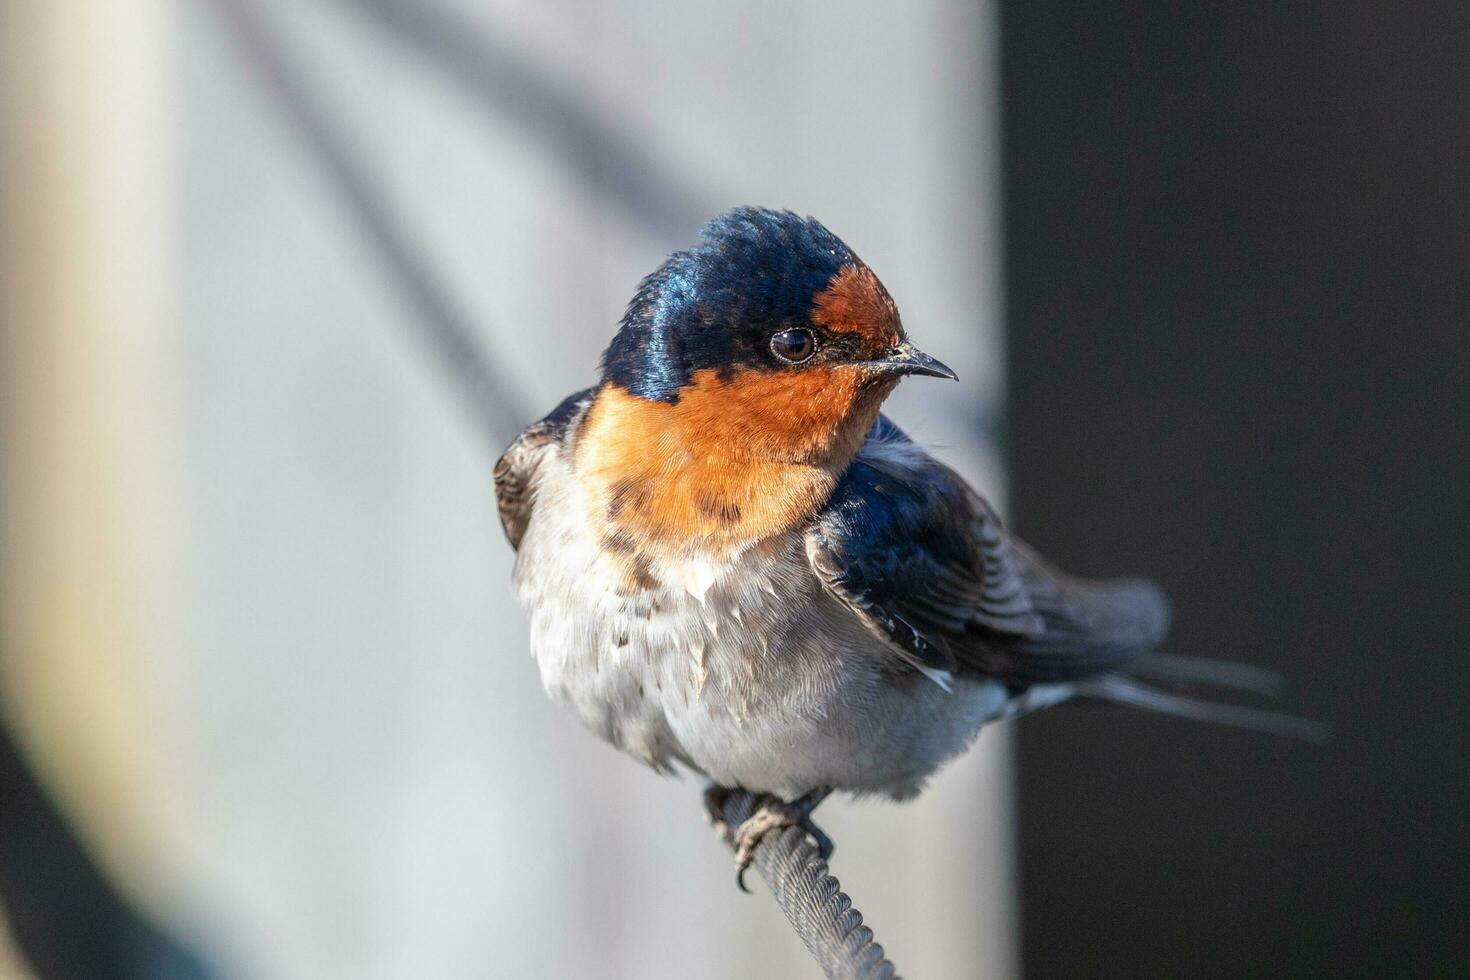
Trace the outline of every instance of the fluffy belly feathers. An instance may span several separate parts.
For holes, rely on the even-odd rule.
[[[564,472],[547,474],[515,565],[519,596],[530,612],[531,644],[547,693],[572,707],[593,732],[660,771],[682,762],[718,783],[793,798],[819,786],[902,797],[914,794],[931,770],[966,747],[982,723],[1004,711],[1006,692],[999,684],[956,679],[950,691],[917,673],[891,674],[877,640],[824,590],[807,563],[800,533],[779,536],[721,563],[691,557],[645,563],[633,582],[616,554],[608,554],[590,526],[573,480]]]

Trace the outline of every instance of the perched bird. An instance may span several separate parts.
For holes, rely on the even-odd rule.
[[[1007,532],[981,496],[878,412],[903,377],[955,378],[953,371],[909,342],[894,301],[868,265],[819,222],[787,212],[746,207],[713,219],[697,247],[675,254],[640,284],[603,359],[600,384],[572,396],[514,440],[494,471],[500,516],[516,555],[515,583],[530,616],[530,643],[546,690],[604,739],[659,771],[681,764],[709,778],[712,813],[726,787],[763,794],[765,803],[732,835],[742,872],[763,833],[799,822],[831,849],[810,820],[811,809],[833,790],[908,799],[940,765],[966,749],[984,724],[1073,699],[1098,699],[1279,732],[1312,735],[1308,723],[1263,711],[1188,700],[1141,680],[1200,681],[1243,688],[1269,686],[1271,677],[1254,668],[1147,653],[1166,635],[1170,608],[1161,590],[1148,580],[1084,581],[1059,572]]]

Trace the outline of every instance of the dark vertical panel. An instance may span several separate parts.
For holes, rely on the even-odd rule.
[[[1298,681],[1291,707],[1338,726],[1336,742],[1321,748],[1103,709],[1052,712],[1020,726],[1025,959],[1031,977],[1412,976],[1470,971],[1470,355],[1470,6],[1459,1],[1079,5],[1058,0],[1010,0],[1003,5],[1013,508],[1016,529],[1064,565],[1085,573],[1145,572],[1161,578],[1176,600],[1175,650],[1268,664]]]

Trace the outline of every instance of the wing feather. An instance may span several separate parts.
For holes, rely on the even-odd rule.
[[[585,412],[596,390],[590,388],[571,395],[544,418],[529,426],[515,439],[498,460],[494,470],[494,479],[498,510],[504,531],[513,549],[518,549],[530,520],[533,507],[536,470],[544,452],[562,442],[567,432]]]
[[[1020,685],[1073,680],[1117,667],[1158,643],[1168,628],[1168,604],[1158,586],[1145,580],[1088,581],[1062,574],[1006,532],[991,507],[956,474],[927,455],[884,418],[876,427],[808,534],[807,554],[822,582],[904,661],[940,670],[965,669]]]

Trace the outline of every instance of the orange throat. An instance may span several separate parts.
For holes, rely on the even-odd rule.
[[[798,373],[742,371],[723,377],[711,369],[697,372],[674,403],[645,400],[609,383],[599,391],[578,438],[576,468],[588,495],[590,518],[611,551],[650,558],[680,553],[725,554],[800,526],[825,502],[870,429],[893,382],[869,380],[852,368],[815,368]]]

